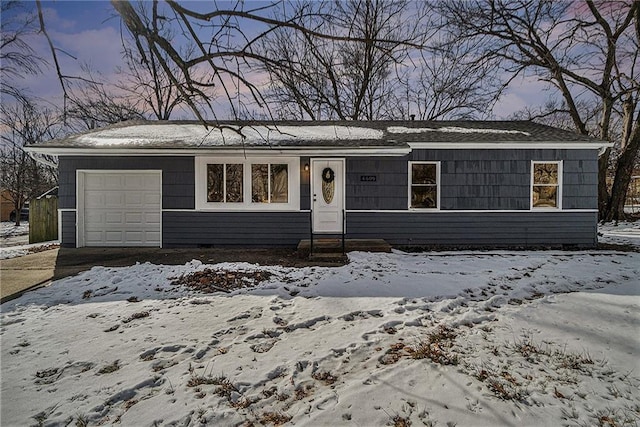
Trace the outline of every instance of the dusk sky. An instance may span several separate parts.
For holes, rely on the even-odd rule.
[[[120,38],[121,26],[119,18],[109,1],[43,1],[47,28],[57,48],[75,57],[75,59],[61,52],[59,56],[64,75],[81,75],[80,66],[86,63],[94,70],[100,71],[106,79],[113,79],[115,67],[121,64],[121,42]],[[53,103],[59,103],[62,93],[58,82],[45,38],[39,35],[32,35],[28,41],[35,51],[49,62],[49,66],[45,68],[43,74],[36,76],[28,76],[18,82],[19,86],[27,88],[31,94]],[[514,112],[528,105],[538,105],[544,102],[548,94],[542,90],[543,86],[533,78],[515,80],[493,111],[493,118],[498,119],[506,118]],[[204,5],[212,5],[211,1],[189,2],[192,7],[197,3]],[[35,9],[35,2],[27,2],[28,7]]]

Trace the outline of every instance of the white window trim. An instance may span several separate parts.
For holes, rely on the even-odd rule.
[[[555,211],[562,210],[563,186],[563,160],[553,161],[531,160],[530,177],[530,211]],[[534,184],[534,168],[536,164],[558,164],[557,203],[557,207],[533,207],[534,190],[533,192]]]
[[[441,161],[408,161],[408,209],[411,211],[440,211],[441,203]],[[436,188],[437,208],[416,208],[411,206],[412,194],[412,164],[429,164],[436,165]]]
[[[252,157],[248,158],[240,157],[218,157],[204,156],[195,158],[195,211],[300,211],[300,157]],[[251,170],[251,164],[288,164],[288,188],[288,203],[252,203]],[[243,164],[243,202],[207,202],[207,164]]]

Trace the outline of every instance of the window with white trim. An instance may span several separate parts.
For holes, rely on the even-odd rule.
[[[288,164],[251,164],[252,203],[288,203]]]
[[[410,208],[417,209],[439,209],[439,192],[440,170],[439,162],[410,162],[409,180],[410,190]]]
[[[243,203],[243,164],[216,164],[207,164],[207,202]]]
[[[561,161],[544,162],[532,161],[531,196],[531,203],[532,209],[561,209],[561,191],[562,165]]]
[[[288,157],[267,157],[243,158],[228,156],[218,156],[214,157],[197,157],[195,161],[196,185],[196,210],[300,210],[300,158]]]

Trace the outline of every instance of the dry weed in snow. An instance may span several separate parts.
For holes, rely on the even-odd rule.
[[[244,263],[205,265],[195,261],[182,266],[142,264],[124,268],[97,267],[2,305],[0,336],[2,343],[1,425],[286,425],[361,425],[436,426],[496,425],[637,426],[640,422],[640,342],[640,253],[604,251],[570,252],[496,252],[385,254],[349,253],[350,264],[336,268],[302,268],[264,267]],[[224,292],[204,294],[190,284],[235,283],[236,278],[262,278],[254,288],[232,286]]]

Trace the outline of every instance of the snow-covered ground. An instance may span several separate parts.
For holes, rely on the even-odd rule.
[[[41,251],[55,248],[59,246],[59,241],[53,241],[28,244],[29,223],[24,221],[17,228],[13,222],[2,222],[0,230],[0,260],[10,259]]]
[[[54,241],[45,242],[30,244],[13,246],[1,247],[0,250],[0,260],[10,259],[23,256],[31,253],[40,252],[46,250],[53,249],[59,246],[59,241]]]
[[[5,238],[23,235],[28,235],[29,231],[29,223],[25,221],[21,221],[21,225],[16,227],[14,222],[0,222],[0,238]]]
[[[310,267],[299,269],[237,263],[208,266],[196,261],[180,266],[142,264],[121,268],[98,267],[3,304],[0,319],[2,393],[0,419],[1,425],[90,425],[119,423],[123,425],[249,425],[289,423],[299,425],[416,425],[611,426],[638,425],[640,415],[640,253],[611,251],[539,251],[533,252],[481,251],[410,254],[399,252],[388,254],[349,253],[350,264],[337,268]],[[205,295],[172,283],[175,278],[207,268],[230,272],[226,277],[237,277],[239,272],[271,272],[271,276],[255,288]]]
[[[628,222],[624,222],[599,224],[598,229],[598,241],[602,243],[629,245],[637,247],[640,247],[640,221]]]

